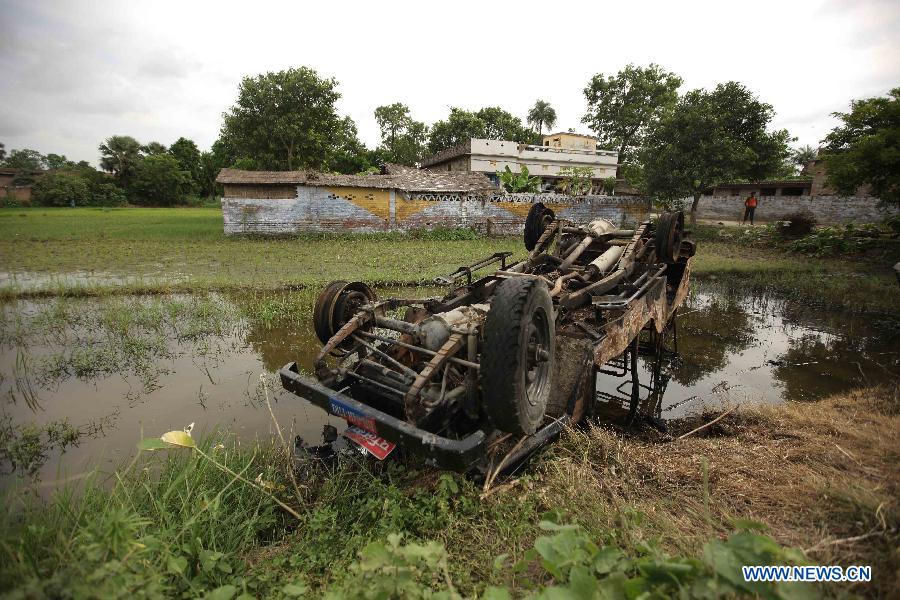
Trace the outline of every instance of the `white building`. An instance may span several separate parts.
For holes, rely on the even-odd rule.
[[[496,182],[498,173],[504,171],[507,166],[514,172],[519,172],[522,165],[526,166],[530,175],[541,176],[545,189],[551,188],[565,175],[559,175],[562,170],[571,167],[592,168],[595,183],[616,175],[617,152],[597,149],[596,138],[572,133],[557,133],[544,136],[542,145],[528,145],[502,140],[474,139],[443,151],[423,161],[422,167],[439,171],[466,171],[483,173]]]

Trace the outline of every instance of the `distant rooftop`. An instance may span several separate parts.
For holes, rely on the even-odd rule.
[[[589,135],[572,132],[558,132],[544,135],[543,137],[550,137],[562,135],[581,137],[596,140],[596,136]]]
[[[395,189],[407,192],[462,192],[495,191],[496,187],[487,177],[480,173],[458,171],[454,172],[434,171],[426,169],[419,169],[388,163],[381,174],[353,175],[325,174],[313,171],[249,171],[233,169],[222,169],[216,180],[219,184],[254,185],[276,184],[385,189]]]

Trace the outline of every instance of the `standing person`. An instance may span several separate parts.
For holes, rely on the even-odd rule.
[[[741,224],[743,225],[747,220],[749,218],[752,227],[754,223],[754,213],[758,203],[755,192],[751,192],[750,196],[745,200],[745,210],[743,219]]]

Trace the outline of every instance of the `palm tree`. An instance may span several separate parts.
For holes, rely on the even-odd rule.
[[[817,158],[818,150],[809,145],[805,145],[793,151],[793,161],[797,166],[801,168]]]
[[[545,124],[548,129],[552,129],[555,124],[557,119],[556,112],[548,102],[541,100],[537,100],[532,108],[528,113],[527,118],[528,123],[533,126],[536,132],[541,133]]]
[[[112,136],[98,147],[101,154],[100,166],[104,170],[110,172],[122,183],[127,178],[140,158],[141,144],[131,136]]]

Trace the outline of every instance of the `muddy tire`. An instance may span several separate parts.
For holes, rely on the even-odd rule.
[[[555,327],[551,297],[545,283],[535,278],[515,277],[500,283],[493,297],[483,330],[484,340],[479,373],[484,409],[493,426],[502,431],[517,434],[533,434],[544,418],[553,383],[555,354]]]
[[[313,322],[315,332],[319,340],[325,345],[337,332],[359,309],[363,305],[375,299],[375,294],[365,283],[357,282],[336,281],[327,285],[317,298],[314,309]]]
[[[555,219],[555,214],[553,210],[548,208],[542,203],[538,202],[532,206],[526,218],[524,232],[524,243],[527,250],[533,250],[548,224]]]
[[[665,213],[661,214],[656,224],[655,246],[658,260],[667,264],[671,264],[677,261],[680,255],[681,243],[683,239],[684,227],[684,215],[681,211],[674,213]]]

